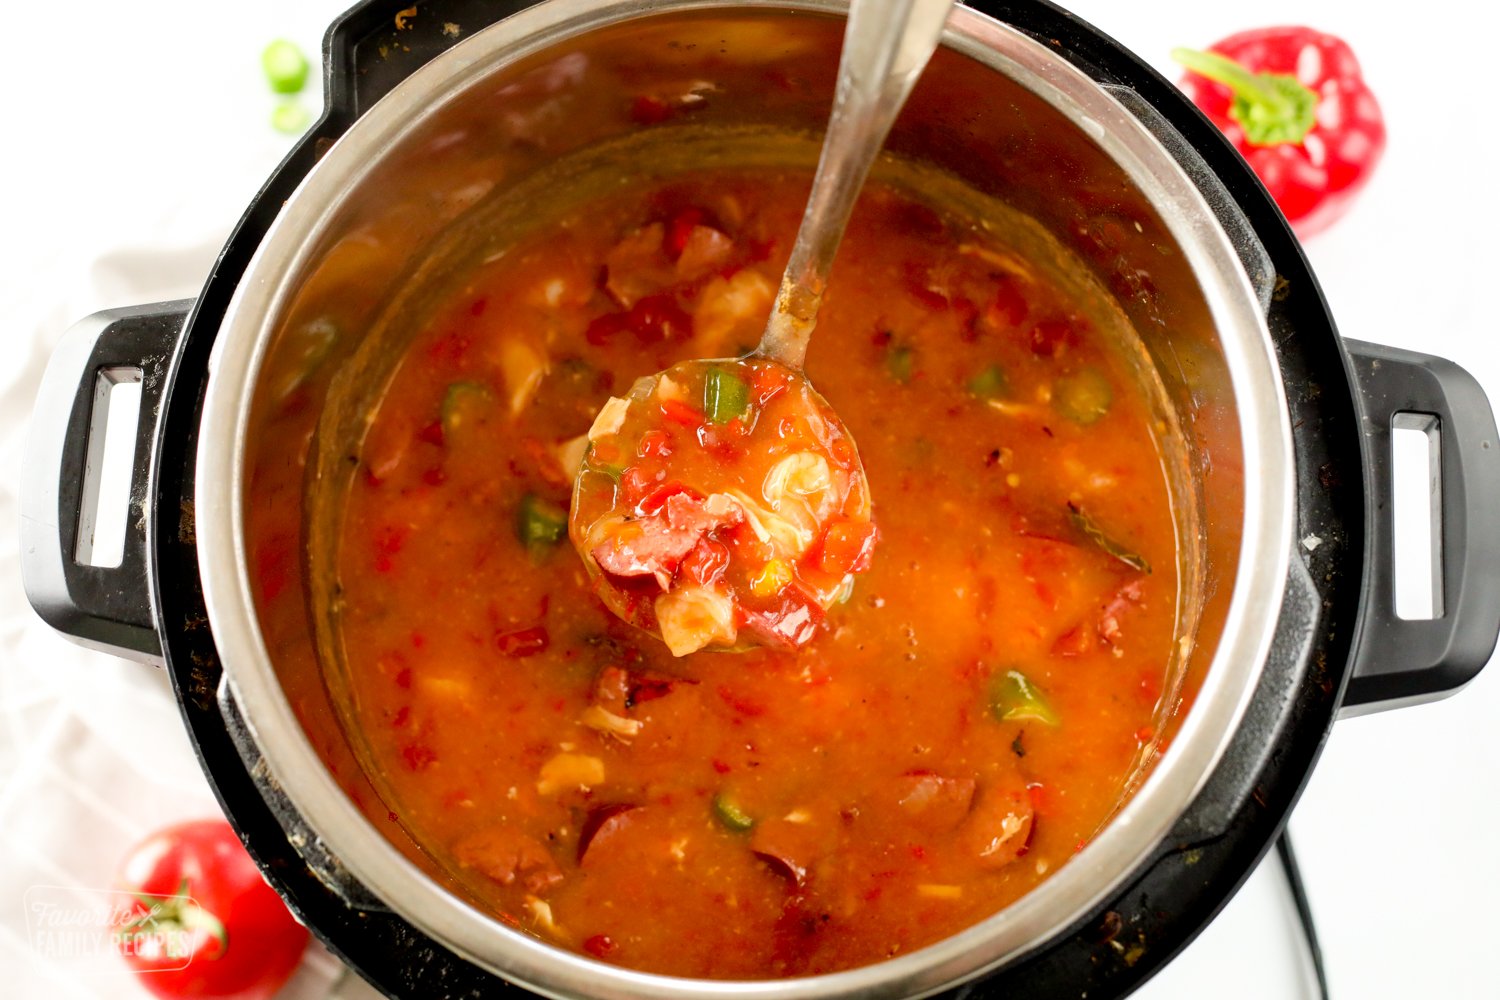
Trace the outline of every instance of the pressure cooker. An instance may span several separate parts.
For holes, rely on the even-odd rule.
[[[338,738],[336,725],[314,733],[292,710],[288,688],[317,697],[316,651],[309,637],[302,675],[273,661],[248,585],[245,514],[257,504],[305,502],[296,490],[270,497],[252,489],[252,465],[266,450],[256,393],[286,372],[300,349],[285,333],[302,291],[341,240],[402,213],[403,252],[372,263],[361,279],[373,300],[426,260],[432,245],[492,192],[622,136],[571,109],[622,95],[578,88],[579,65],[629,54],[633,79],[702,78],[723,94],[694,124],[816,133],[827,114],[842,6],[837,0],[433,0],[418,7],[368,0],[335,21],[325,39],[326,110],[249,205],[196,299],[104,311],[73,326],[53,356],[37,402],[23,494],[23,569],[29,599],[44,620],[84,644],[164,666],[204,769],[239,836],[290,907],[328,947],[389,996],[477,996],[529,990],[554,997],[1125,995],[1167,962],[1215,916],[1279,834],[1337,717],[1431,700],[1462,688],[1488,660],[1500,631],[1500,504],[1500,437],[1483,390],[1447,360],[1340,338],[1296,238],[1255,176],[1206,118],[1140,59],[1077,18],[1041,0],[978,0],[954,11],[941,49],[888,141],[891,154],[933,166],[1033,217],[1094,269],[1138,330],[1189,439],[1201,546],[1194,634],[1180,665],[1198,692],[1174,723],[1172,743],[1105,830],[1038,890],[977,926],[914,953],[834,975],[728,984],[625,971],[542,943],[494,920],[441,887],[353,803],[313,743]],[[1436,618],[1407,621],[1393,611],[1392,433],[1398,427],[1424,428],[1434,442],[1431,484],[1439,530]],[[108,386],[124,377],[142,381],[144,414],[135,439],[132,511],[122,563],[102,568],[85,560]],[[766,54],[663,42],[755,24]],[[784,50],[785,89],[764,93],[750,64]],[[436,141],[464,158],[464,169],[437,173],[430,159]]]

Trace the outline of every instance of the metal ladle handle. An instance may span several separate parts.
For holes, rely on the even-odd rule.
[[[845,32],[835,98],[809,200],[777,296],[776,303],[756,353],[800,370],[835,255],[860,189],[894,121],[939,42],[953,0],[853,0]]]

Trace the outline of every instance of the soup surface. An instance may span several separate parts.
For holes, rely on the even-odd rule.
[[[685,358],[733,356],[757,342],[807,194],[805,173],[713,172],[610,193],[470,269],[409,343],[359,449],[336,553],[341,668],[328,680],[388,807],[477,903],[512,925],[607,962],[673,975],[754,979],[831,972],[911,951],[993,914],[1052,874],[1101,828],[1156,745],[1178,602],[1174,523],[1150,400],[1125,352],[1044,269],[976,228],[881,184],[867,188],[846,235],[808,359],[808,374],[851,431],[865,465],[879,538],[868,565],[802,649],[674,655],[605,609],[567,535],[567,506],[584,436],[603,403],[641,377]]]

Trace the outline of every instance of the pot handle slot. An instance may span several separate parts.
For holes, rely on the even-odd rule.
[[[1492,655],[1500,629],[1500,441],[1493,411],[1480,385],[1468,372],[1444,358],[1346,339],[1359,389],[1366,452],[1369,555],[1352,670],[1339,713],[1344,717],[1430,701],[1452,694],[1472,680]],[[1427,430],[1435,452],[1429,488],[1434,508],[1433,536],[1441,567],[1434,567],[1434,579],[1442,581],[1433,606],[1437,617],[1405,620],[1396,614],[1392,431],[1405,425]]]
[[[166,380],[166,372],[192,301],[178,301],[97,312],[67,329],[45,371],[32,415],[21,485],[21,566],[26,596],[42,620],[82,645],[141,661],[160,663],[161,651],[151,602],[144,506],[150,501],[149,474],[158,405]],[[97,510],[111,395],[118,384],[140,383],[139,419],[126,437],[134,442],[128,467],[128,510]],[[95,530],[104,516],[124,520],[123,548],[117,560],[95,553]]]

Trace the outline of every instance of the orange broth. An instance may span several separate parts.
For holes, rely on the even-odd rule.
[[[879,537],[869,568],[799,651],[699,652],[680,658],[607,612],[563,530],[571,485],[567,444],[586,432],[603,401],[645,375],[687,358],[733,356],[757,341],[807,193],[805,173],[719,171],[623,190],[587,205],[471,270],[412,340],[365,435],[338,540],[339,632],[346,690],[334,690],[389,808],[480,907],[543,939],[626,967],[691,977],[764,978],[832,972],[912,951],[994,914],[1054,873],[1108,820],[1155,739],[1153,728],[1173,648],[1178,585],[1172,508],[1149,399],[1126,356],[1038,269],[970,226],[880,184],[867,188],[846,234],[808,358],[807,373],[853,434],[866,468]],[[698,227],[723,235],[701,259],[688,252]]]

